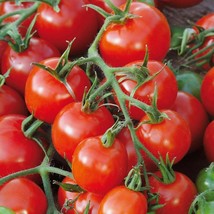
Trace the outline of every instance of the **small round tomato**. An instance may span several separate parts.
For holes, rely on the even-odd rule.
[[[136,132],[137,135],[142,144],[157,158],[159,159],[160,155],[165,161],[168,154],[170,161],[174,160],[174,164],[178,162],[186,155],[189,150],[191,143],[191,134],[190,129],[187,123],[181,115],[176,112],[172,110],[164,110],[160,112],[167,114],[168,118],[164,118],[161,122],[152,124],[148,123],[144,123],[149,119],[147,115],[142,118],[140,122],[140,125]],[[141,150],[143,157],[147,156],[145,152]],[[152,160],[150,160],[151,164],[152,166]]]
[[[213,162],[214,160],[214,121],[211,121],[208,125],[205,131],[204,135],[203,144],[206,157],[209,162]]]
[[[124,186],[117,186],[108,192],[104,197],[101,202],[98,212],[98,214],[104,214],[108,213],[115,214],[121,213],[132,214],[146,214],[147,212],[147,201],[145,196],[140,192],[135,191],[131,190]]]
[[[208,190],[214,190],[214,165],[212,162],[208,167],[202,168],[199,172],[196,178],[196,185],[198,193],[200,193],[204,192]],[[206,199],[214,199],[209,197],[209,193],[206,197]],[[213,192],[211,196],[212,198],[213,194]]]
[[[89,8],[84,6],[89,2],[86,0],[61,0],[59,4],[59,12],[55,11],[51,6],[43,2],[39,7],[37,11],[38,15],[36,22],[36,28],[40,37],[46,39],[56,46],[62,53],[66,49],[68,44],[67,41],[71,41],[75,39],[72,45],[71,51],[71,55],[78,55],[84,53],[87,49],[93,40],[97,33],[98,27],[96,12]]]
[[[53,75],[48,72],[42,68],[34,66],[31,71],[28,77],[26,82],[25,93],[25,99],[26,105],[29,111],[37,118],[50,124],[52,124],[56,116],[63,107],[68,104],[75,101],[81,101],[86,90],[90,88],[91,84],[89,79],[83,70],[78,66],[74,66],[69,73],[66,78],[68,87]],[[53,58],[48,58],[40,62],[41,64],[51,68],[51,69],[55,69],[61,58],[55,57]]]
[[[89,113],[82,111],[82,104],[79,102],[74,102],[65,106],[59,113],[56,117],[52,126],[52,138],[53,144],[57,152],[64,158],[71,160],[74,151],[76,147],[83,139],[103,134],[109,128],[114,124],[114,119],[112,115],[108,109],[104,106],[100,107],[96,110]]]
[[[158,209],[157,209],[155,213],[158,214],[181,214],[188,213],[190,206],[197,194],[196,186],[195,185],[190,178],[185,175],[185,174],[175,171],[175,179],[173,182],[169,183],[164,183],[158,179],[154,176],[150,176],[149,178],[150,190],[152,193],[157,193],[159,196],[159,204],[163,205],[164,206]],[[156,176],[160,177],[160,173],[156,171]]]
[[[207,112],[212,116],[214,116],[214,83],[213,85],[214,79],[214,67],[213,67],[206,73],[203,79],[201,87],[201,99],[204,106]]]
[[[134,93],[133,97],[149,105],[151,105],[154,96],[155,86],[157,89],[157,109],[164,109],[172,107],[177,95],[178,90],[176,78],[174,74],[170,68],[159,61],[149,60],[147,66],[149,75],[154,75],[158,73],[155,77],[148,81],[142,84]],[[137,82],[134,80],[125,78],[122,82],[121,80],[119,84],[124,93],[130,96],[132,92],[137,85]],[[130,105],[127,101],[127,106],[129,109],[130,116],[134,119],[139,120],[145,115],[145,112],[141,109],[133,105]],[[134,66],[142,66],[143,61],[135,61],[126,65],[127,67]],[[116,101],[118,99],[115,97]]]
[[[48,205],[46,196],[42,189],[36,184],[30,180],[29,180],[25,178],[15,178],[0,187],[0,206],[3,206],[9,208],[17,213],[41,214],[46,214]]]
[[[104,195],[111,189],[118,185],[122,184],[125,177],[127,175],[128,159],[126,150],[123,144],[116,138],[111,146],[107,147],[104,146],[102,140],[102,136],[98,136],[96,137],[91,137],[87,138],[79,143],[76,148],[73,154],[72,163],[72,171],[74,178],[80,187],[87,191],[92,192],[96,194],[100,194]]]
[[[61,56],[59,52],[54,46],[44,39],[34,37],[32,38],[31,38],[27,49],[26,49],[22,52],[17,52],[12,49],[12,47],[8,46],[4,52],[2,58],[1,66],[1,70],[2,74],[5,74],[11,68],[9,77],[7,77],[6,82],[6,84],[18,91],[20,94],[24,96],[25,86],[27,78],[30,72],[32,67],[32,63],[39,62],[47,58],[52,57],[56,57]]]
[[[203,143],[203,138],[205,130],[209,122],[208,114],[207,113],[204,107],[200,101],[192,95],[186,92],[179,91],[177,95],[177,97],[173,106],[172,109],[173,110],[179,113],[185,120],[188,124],[190,128],[191,132],[191,144],[189,152],[192,152],[202,147]]]
[[[4,85],[0,87],[0,104],[1,102],[0,109],[0,116],[8,114],[18,114],[25,115],[27,116],[29,114],[23,98],[19,93],[12,88],[6,85]]]
[[[3,177],[12,173],[26,169],[32,168],[40,165],[43,160],[45,156],[43,151],[36,141],[33,140],[26,137],[25,136],[21,129],[22,123],[26,117],[22,115],[18,115],[12,114],[14,115],[5,115],[0,117],[0,131],[1,129],[0,136],[0,177]],[[34,175],[29,175],[28,177],[35,181],[40,182],[40,178],[38,174]]]
[[[168,22],[166,18],[157,8],[141,2],[132,2],[131,4],[129,13],[135,15],[135,18],[127,18],[124,22],[120,23],[113,23],[108,26],[102,36],[100,40],[99,47],[100,53],[105,62],[109,65],[118,67],[123,66],[133,61],[138,60],[143,60],[144,58],[147,47],[148,47],[149,57],[150,59],[162,61],[166,55],[169,49],[170,43],[170,30]],[[119,8],[124,9],[125,5]]]

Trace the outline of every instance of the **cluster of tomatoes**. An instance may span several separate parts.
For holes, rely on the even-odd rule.
[[[214,192],[213,165],[208,163],[214,162],[214,66],[214,13],[206,14],[190,27],[172,28],[162,10],[164,7],[187,8],[199,4],[203,0],[190,0],[186,1],[170,0],[142,1],[132,0],[70,0],[50,1],[5,1],[0,4],[0,162],[0,213],[10,214],[17,213],[41,214],[66,213],[102,214],[113,213],[144,214],[149,213],[166,214],[211,213],[214,209]],[[200,152],[205,155],[207,167],[197,169],[198,177],[193,179],[179,168],[179,164],[183,163],[188,156],[195,156]],[[170,59],[172,51],[178,63]]]

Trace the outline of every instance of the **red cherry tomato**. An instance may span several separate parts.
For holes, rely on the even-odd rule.
[[[161,122],[153,124],[149,124],[147,123],[143,124],[143,122],[148,121],[148,117],[147,115],[142,118],[140,123],[142,123],[136,132],[137,135],[142,144],[157,158],[159,159],[159,156],[162,156],[163,160],[165,160],[168,154],[170,161],[174,160],[174,164],[178,162],[186,155],[189,150],[191,143],[191,134],[190,129],[187,123],[183,118],[183,117],[176,112],[171,110],[164,110],[160,112],[167,114],[168,118],[164,118]],[[155,164],[147,157],[146,160],[151,162],[145,164],[151,165]],[[143,157],[148,155],[146,155],[142,149]]]
[[[152,99],[154,95],[155,86],[157,89],[157,105],[158,109],[164,109],[172,107],[173,104],[176,98],[178,89],[176,78],[174,74],[169,67],[165,65],[161,62],[152,60],[149,60],[147,65],[148,71],[150,75],[153,75],[160,71],[160,73],[150,80],[140,86],[136,91],[133,97],[149,105],[151,105]],[[127,79],[124,80],[120,82],[120,86],[123,92],[126,94],[130,95],[137,84],[135,80]],[[128,102],[127,103],[127,107],[128,105],[130,115],[133,119],[140,120],[145,114],[145,112],[141,109],[133,105],[130,106]],[[136,61],[126,65],[127,67],[134,66],[134,65],[141,66],[143,62],[141,61]]]
[[[201,99],[204,106],[207,112],[212,116],[214,116],[214,83],[213,85],[214,79],[214,67],[212,67],[205,75],[202,81],[201,90]]]
[[[111,189],[118,185],[122,184],[125,177],[127,175],[128,159],[126,150],[124,146],[119,140],[115,138],[113,144],[109,147],[106,148],[103,144],[101,140],[102,136],[95,137],[91,137],[87,138],[79,143],[76,148],[73,155],[72,162],[72,172],[75,180],[84,190],[98,194],[105,194]]]
[[[14,51],[9,45],[2,56],[1,69],[2,74],[4,74],[11,68],[10,74],[8,78],[6,80],[6,84],[18,91],[22,95],[24,96],[25,87],[26,81],[32,67],[32,63],[37,62],[37,63],[47,58],[52,57],[56,57],[60,56],[60,54],[58,50],[51,44],[47,41],[40,38],[31,38],[28,48],[24,51],[19,53]]]
[[[185,175],[185,174],[175,171],[175,178],[174,182],[170,183],[164,183],[157,179],[156,177],[152,176],[149,177],[150,191],[153,193],[157,193],[159,196],[159,204],[163,205],[164,206],[158,209],[157,209],[155,213],[158,214],[181,214],[188,213],[190,206],[197,194],[196,186],[195,185],[190,178]],[[160,177],[160,173],[157,172],[156,175]]]
[[[12,180],[11,180],[5,184],[0,187],[0,206],[3,206],[11,209],[17,213],[40,214],[46,214],[47,210],[47,199],[45,194],[41,188],[36,184],[30,180],[29,180],[25,178],[16,178]]]
[[[0,177],[3,177],[12,173],[22,170],[31,168],[40,165],[44,158],[44,153],[40,146],[33,140],[27,138],[24,134],[21,129],[22,122],[26,117],[22,115],[17,115],[6,115],[0,117],[0,131],[1,129],[0,136]],[[29,175],[28,177],[35,181],[40,182],[40,178],[38,174],[34,175]]]
[[[200,101],[197,98],[190,94],[185,92],[179,91],[173,107],[171,109],[177,112],[185,119],[189,126],[191,131],[191,138],[192,138],[191,142],[191,146],[189,151],[192,152],[198,149],[202,146],[203,142],[203,140],[204,132],[209,122],[208,114],[207,113],[204,107]]]
[[[29,111],[37,118],[41,120],[51,124],[54,120],[59,111],[66,105],[74,101],[81,101],[83,96],[84,92],[90,88],[91,84],[89,79],[83,70],[78,66],[74,66],[70,72],[67,76],[67,82],[69,86],[73,93],[72,95],[62,82],[45,70],[36,66],[34,66],[31,71],[26,82],[25,93],[25,100]],[[53,58],[48,58],[40,62],[40,63],[53,69],[55,69],[59,61],[58,57]]]
[[[109,25],[106,29],[101,38],[99,46],[100,53],[105,62],[111,66],[123,66],[133,61],[138,60],[143,60],[146,51],[146,47],[148,47],[149,57],[150,59],[162,61],[166,55],[169,49],[170,43],[170,30],[168,22],[165,16],[156,8],[147,4],[140,2],[131,2],[130,13],[139,17],[125,20],[123,23],[114,23]],[[122,8],[124,8],[124,4]]]
[[[141,192],[133,191],[129,189],[124,186],[117,186],[111,190],[106,194],[101,202],[98,212],[98,214],[104,214],[108,213],[115,214],[121,213],[134,214],[146,214],[147,212],[147,202],[146,198]]]
[[[103,134],[109,128],[114,124],[114,119],[110,112],[107,108],[103,106],[94,111],[90,113],[87,113],[81,110],[82,107],[80,102],[74,102],[65,106],[59,113],[56,117],[52,126],[52,139],[54,146],[57,151],[61,156],[71,160],[74,151],[76,147],[83,139]]]
[[[211,121],[207,127],[204,134],[203,144],[204,148],[205,154],[206,157],[209,162],[213,162],[214,160],[214,121]]]
[[[0,87],[0,101],[1,105],[0,106],[0,116],[8,114],[18,114],[25,115],[27,116],[29,114],[25,104],[25,102],[22,96],[16,91],[12,88],[6,85],[4,85]]]
[[[52,7],[44,3],[40,5],[37,11],[39,15],[37,18],[36,25],[37,30],[40,37],[46,39],[56,46],[59,50],[63,52],[67,47],[67,41],[72,41],[74,38],[75,40],[72,45],[71,52],[72,55],[78,55],[84,53],[96,35],[98,28],[96,12],[84,6],[88,3],[87,0],[71,0],[69,1],[65,0],[61,0],[59,4],[59,12],[54,11]]]

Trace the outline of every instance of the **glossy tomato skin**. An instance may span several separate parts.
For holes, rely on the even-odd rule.
[[[111,146],[106,148],[103,144],[101,138],[103,137],[101,136],[87,138],[79,143],[76,148],[73,155],[72,162],[72,171],[74,178],[78,184],[85,190],[93,193],[103,195],[107,193],[111,189],[118,185],[122,184],[125,177],[127,175],[128,159],[126,150],[123,144],[116,138]]]
[[[6,2],[2,2],[0,5],[0,14],[1,16],[7,14],[11,12],[14,12],[21,9],[26,9],[32,6],[34,4],[31,2],[23,2],[18,5],[16,2],[12,1],[8,1]],[[35,13],[33,14],[27,18],[20,24],[18,28],[19,32],[22,36],[25,36],[26,33],[28,28],[34,17]],[[11,16],[3,20],[3,24],[11,23],[17,20],[20,16],[21,15],[17,14],[13,16]]]
[[[177,95],[177,97],[173,106],[172,109],[173,110],[179,113],[185,120],[188,124],[190,128],[191,132],[191,144],[189,152],[191,152],[195,151],[203,146],[203,138],[205,130],[209,122],[208,114],[207,113],[204,107],[200,101],[197,98],[190,94],[186,92],[179,91]]]
[[[8,207],[17,213],[38,214],[46,214],[47,208],[47,199],[44,192],[43,191],[39,186],[30,180],[25,178],[16,178],[12,180],[11,180],[5,184],[0,187],[0,206]]]
[[[209,162],[213,162],[214,160],[214,121],[212,120],[208,125],[205,131],[204,136],[203,143],[205,154],[206,157]]]
[[[129,129],[126,127],[124,128],[118,133],[117,137],[124,145],[127,151],[128,157],[128,171],[130,171],[137,163],[137,155],[133,140],[132,139]]]
[[[53,144],[58,153],[63,157],[65,157],[69,160],[71,160],[74,151],[76,147],[83,139],[103,134],[109,128],[114,124],[114,119],[110,112],[107,108],[103,106],[94,111],[90,113],[85,113],[87,112],[82,111],[82,104],[79,102],[74,102],[65,106],[59,113],[56,117],[52,126],[52,138]]]
[[[154,213],[159,214],[181,214],[188,213],[188,211],[192,202],[197,194],[196,186],[195,185],[190,178],[185,175],[185,174],[175,171],[175,181],[171,183],[167,184],[164,183],[158,180],[153,176],[149,177],[149,184],[150,182],[151,189],[150,189],[152,193],[158,193],[159,195],[159,203],[165,205],[161,208],[159,209]],[[160,176],[160,172],[157,172],[156,175]]]
[[[214,78],[214,67],[212,67],[205,75],[202,82],[201,89],[201,99],[204,106],[207,112],[213,117],[214,115],[214,84],[213,86]]]
[[[148,46],[149,58],[154,60],[158,60],[162,61],[166,55],[169,49],[170,43],[170,30],[169,25],[165,16],[156,8],[147,4],[140,2],[131,2],[130,13],[139,16],[139,17],[128,19],[123,23],[114,23],[109,25],[106,29],[101,38],[99,46],[100,53],[105,62],[109,65],[117,67],[125,65],[133,61],[138,60],[143,60],[146,50],[146,46]],[[157,34],[159,39],[157,41]],[[148,22],[150,23],[148,26]]]
[[[186,155],[189,150],[191,143],[191,134],[190,129],[187,123],[183,118],[183,117],[176,112],[172,110],[162,110],[161,112],[166,114],[169,118],[164,118],[162,122],[154,124],[141,124],[139,128],[137,129],[136,133],[139,139],[144,146],[157,158],[161,155],[164,161],[166,158],[167,153],[171,162],[174,158],[174,163],[178,162]],[[148,165],[154,165],[152,162],[142,150],[142,155],[146,157],[147,162],[148,160]],[[148,121],[148,116],[144,116],[140,122],[140,123]]]
[[[186,8],[194,6],[200,3],[201,2],[203,1],[201,0],[159,0],[159,1],[161,5],[170,6],[176,8]]]
[[[66,49],[68,44],[67,41],[72,41],[74,38],[75,40],[72,45],[71,51],[71,55],[78,55],[84,53],[87,49],[90,44],[93,40],[97,32],[98,28],[96,12],[91,9],[83,6],[89,2],[86,0],[71,0],[69,1],[65,0],[61,0],[59,4],[59,12],[54,11],[52,7],[44,3],[40,5],[37,11],[39,15],[36,22],[36,28],[40,37],[48,40],[58,48],[62,52]]]
[[[150,76],[154,75],[158,72],[161,72],[158,74],[153,78],[149,81],[141,85],[136,91],[133,97],[149,105],[151,105],[154,94],[155,86],[157,89],[157,105],[158,109],[166,109],[172,107],[177,95],[178,89],[176,78],[174,74],[170,68],[162,63],[162,62],[154,60],[149,60],[147,66],[149,74]],[[124,93],[130,95],[137,84],[136,81],[130,79],[126,79],[122,81],[121,81],[119,85]],[[127,106],[129,109],[130,116],[134,119],[139,120],[146,114],[143,110],[132,105],[130,106],[128,102],[127,101]],[[128,67],[138,65],[136,66],[141,66],[143,63],[143,61],[135,61],[126,65]]]
[[[22,115],[12,114],[14,115],[5,115],[0,117],[0,130],[1,128],[0,137],[0,176],[3,177],[12,173],[22,170],[31,168],[40,165],[43,160],[44,156],[45,156],[43,151],[39,145],[33,140],[29,139],[25,137],[21,129],[21,125],[23,121],[26,117]],[[30,175],[28,177],[37,182],[41,182],[40,181],[39,175]]]
[[[0,87],[0,104],[1,102],[0,109],[0,116],[8,114],[19,114],[27,116],[29,113],[26,107],[25,102],[22,96],[16,91],[12,88],[6,85],[4,85]]]
[[[147,212],[147,201],[145,196],[140,192],[135,191],[131,190],[126,187],[121,185],[116,187],[111,190],[106,194],[101,202],[98,212],[98,214],[104,214],[108,213],[115,214],[120,214],[124,213],[129,214],[146,214]]]
[[[56,116],[63,107],[68,104],[75,101],[81,101],[83,96],[84,92],[90,88],[91,84],[89,79],[83,70],[78,66],[74,66],[66,78],[67,78],[67,82],[74,94],[69,93],[69,91],[62,82],[45,70],[36,66],[35,65],[32,69],[26,82],[25,95],[25,101],[29,111],[34,114],[35,117],[50,124],[52,124]],[[40,63],[49,67],[55,69],[58,63],[60,58],[56,57],[52,58],[49,58],[42,61]],[[76,95],[73,97],[73,94]]]
[[[19,53],[14,51],[9,45],[2,56],[1,69],[2,74],[4,74],[11,68],[10,74],[8,78],[6,80],[6,84],[18,91],[20,94],[24,96],[25,86],[28,76],[32,68],[32,63],[37,62],[37,63],[47,58],[52,57],[59,57],[60,55],[59,51],[51,44],[47,41],[40,38],[33,37],[30,41],[28,48],[24,51]]]

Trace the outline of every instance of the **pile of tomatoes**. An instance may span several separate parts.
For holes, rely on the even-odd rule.
[[[158,0],[154,1],[144,0],[66,0],[48,1],[5,1],[0,4],[0,159],[0,213],[54,214],[58,213],[99,214],[150,214],[173,214],[211,213],[214,209],[214,73],[214,13],[209,13],[203,16],[196,22],[187,27],[170,25],[164,13],[164,7],[187,8],[200,4],[203,0]]]

